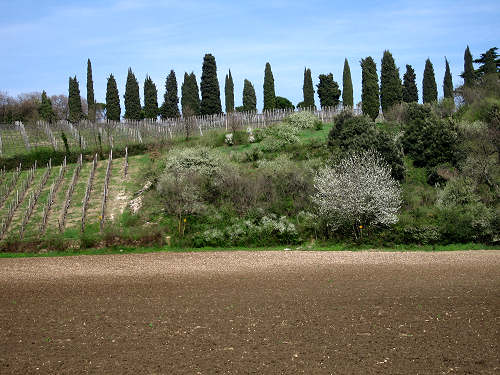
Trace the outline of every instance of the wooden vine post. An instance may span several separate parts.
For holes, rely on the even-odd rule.
[[[85,229],[85,220],[88,206],[88,202],[89,202],[92,189],[95,172],[95,171],[97,167],[97,154],[95,154],[93,160],[91,169],[89,177],[87,184],[85,195],[82,203],[82,207],[81,228],[81,232],[83,233]]]
[[[60,218],[58,221],[59,227],[59,231],[62,233],[65,227],[66,220],[69,207],[71,202],[71,198],[73,194],[76,183],[79,177],[83,162],[82,159],[82,155],[81,153],[78,162],[73,174],[72,180],[69,187],[67,191],[65,201],[62,210]]]
[[[104,226],[105,218],[105,214],[107,199],[109,182],[110,178],[112,162],[112,148],[109,155],[104,184],[102,200],[101,206],[100,223],[100,231],[102,232]]]

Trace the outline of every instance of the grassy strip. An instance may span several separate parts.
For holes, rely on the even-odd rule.
[[[90,255],[129,254],[137,254],[161,252],[171,252],[175,253],[227,251],[282,251],[286,249],[293,251],[367,251],[404,252],[423,252],[462,251],[485,250],[500,250],[500,245],[487,245],[474,243],[462,244],[438,245],[396,245],[390,248],[384,247],[375,247],[368,245],[360,245],[344,244],[343,243],[320,246],[292,246],[248,247],[241,247],[219,248],[215,247],[195,248],[179,248],[166,246],[158,247],[133,247],[121,246],[97,249],[92,249],[60,251],[55,251],[39,253],[0,253],[0,258],[46,257],[65,256]]]

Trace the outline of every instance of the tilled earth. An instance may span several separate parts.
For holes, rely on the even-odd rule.
[[[426,253],[368,252],[321,252],[276,251],[272,252],[227,252],[134,254],[45,258],[0,259],[0,374],[84,374],[299,374],[500,374],[500,251],[488,251]]]

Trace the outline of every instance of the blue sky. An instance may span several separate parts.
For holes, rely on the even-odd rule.
[[[0,33],[2,41],[0,52],[0,90],[10,94],[46,90],[49,95],[67,93],[69,76],[77,75],[82,96],[86,96],[86,62],[89,57],[92,62],[96,100],[104,102],[107,76],[113,72],[122,98],[128,67],[132,68],[140,84],[141,97],[146,74],[150,75],[157,85],[160,105],[163,100],[165,78],[172,68],[176,72],[179,88],[185,71],[194,71],[199,81],[204,53],[211,53],[216,57],[222,102],[225,74],[231,69],[235,85],[235,103],[241,105],[243,81],[246,77],[254,84],[257,94],[258,108],[262,109],[262,88],[265,63],[269,61],[272,67],[277,95],[288,97],[295,104],[302,100],[303,67],[311,68],[315,86],[319,73],[332,73],[341,86],[344,57],[349,60],[353,81],[355,102],[360,101],[361,81],[360,59],[372,55],[380,69],[380,60],[385,49],[392,51],[402,77],[406,64],[411,64],[416,71],[420,94],[422,76],[425,60],[429,57],[434,65],[439,92],[441,97],[445,55],[449,60],[455,86],[461,82],[459,75],[463,68],[463,52],[468,44],[474,57],[494,46],[500,47],[500,2],[485,0],[478,4],[467,1],[336,1],[287,1],[283,0],[223,1],[184,0],[180,1],[121,0],[109,1],[0,0]]]

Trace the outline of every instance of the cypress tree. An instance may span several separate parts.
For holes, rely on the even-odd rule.
[[[179,100],[178,97],[178,89],[175,72],[172,69],[166,79],[165,87],[164,102],[162,105],[161,112],[162,118],[176,118],[180,116],[178,105]]]
[[[87,66],[87,92],[88,114],[88,118],[91,122],[95,122],[96,120],[96,106],[95,102],[93,85],[92,72],[92,68],[91,64],[90,59],[88,59]]]
[[[120,121],[121,110],[118,90],[116,81],[112,73],[107,80],[106,99],[106,116],[107,120],[116,121]]]
[[[212,54],[205,54],[202,69],[202,74],[200,86],[201,92],[201,100],[200,107],[202,115],[220,114],[222,111],[219,84],[217,77],[217,70],[215,58]]]
[[[342,96],[343,106],[346,107],[353,107],[353,88],[350,69],[347,58],[346,58],[344,63],[343,76],[343,85]]]
[[[406,71],[403,77],[403,81],[402,96],[403,101],[407,103],[418,102],[418,89],[416,83],[416,77],[415,72],[411,65],[406,64]]]
[[[80,121],[83,117],[80,93],[79,86],[76,76],[73,78],[69,77],[69,93],[68,97],[69,117],[69,121],[73,123]]]
[[[472,56],[470,52],[469,46],[468,45],[464,53],[464,71],[461,75],[461,76],[464,80],[464,84],[465,86],[470,87],[474,84],[474,74],[473,61]]]
[[[333,80],[333,74],[329,73],[328,75],[322,74],[319,75],[319,82],[317,85],[317,92],[320,100],[320,104],[322,108],[327,107],[331,107],[335,106],[339,104],[339,100],[341,93],[337,82]]]
[[[190,74],[184,73],[184,80],[181,86],[181,104],[182,112],[184,117],[195,116],[200,114],[200,103],[198,87],[195,74],[193,72]]]
[[[379,113],[380,102],[379,101],[379,94],[378,77],[377,73],[376,64],[371,56],[361,60],[362,76],[362,110],[363,114],[370,116],[374,120],[376,119]]]
[[[155,84],[149,76],[147,75],[145,80],[143,89],[144,93],[144,114],[145,118],[152,119],[156,119],[159,113],[158,104],[157,93],[157,89]]]
[[[443,83],[444,98],[453,98],[453,87],[452,76],[450,70],[449,64],[446,58],[445,59],[445,73]]]
[[[263,110],[270,110],[276,108],[276,99],[274,81],[272,70],[269,62],[267,62],[265,68],[263,91],[264,103]]]
[[[429,58],[426,61],[423,77],[422,85],[423,89],[422,94],[423,92],[423,103],[431,103],[437,101],[437,95],[438,97],[437,88],[433,66]]]
[[[132,120],[141,120],[141,107],[139,93],[139,87],[138,82],[134,74],[129,67],[127,78],[124,98],[125,110],[124,118]]]
[[[42,119],[47,122],[52,123],[55,119],[55,114],[53,110],[51,101],[49,97],[47,95],[45,91],[43,91],[41,97],[41,103],[39,107],[39,114]]]
[[[311,70],[305,68],[304,71],[303,95],[304,99],[302,105],[302,106],[306,108],[315,107],[314,98],[314,91],[312,79]]]
[[[256,111],[256,96],[254,87],[250,81],[246,79],[244,80],[243,97],[243,110],[246,111]]]
[[[191,93],[194,112],[197,116],[201,114],[201,105],[199,89],[197,82],[196,76],[195,75],[193,71],[190,76]]]
[[[396,66],[392,54],[387,50],[385,50],[383,56],[381,63],[380,94],[380,101],[383,112],[386,113],[393,105],[401,102],[402,98],[402,83],[399,74],[399,70]]]
[[[225,79],[225,105],[226,113],[230,113],[234,111],[234,85],[230,69],[229,72],[226,76]]]

